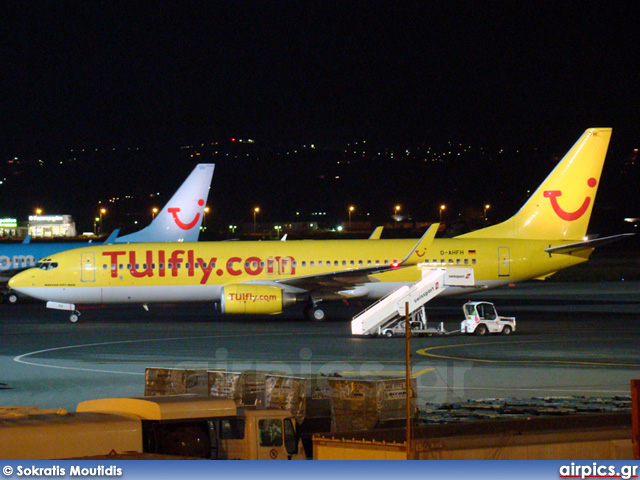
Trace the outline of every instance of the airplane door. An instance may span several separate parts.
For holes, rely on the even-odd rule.
[[[498,277],[505,277],[510,275],[510,252],[509,247],[498,247]]]
[[[95,256],[93,252],[81,253],[81,282],[95,282]]]

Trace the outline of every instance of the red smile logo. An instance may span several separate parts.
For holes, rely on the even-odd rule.
[[[422,250],[422,253],[419,253],[418,250],[415,250],[415,254],[419,257],[422,258],[426,253],[426,248]]]
[[[200,212],[196,213],[195,217],[191,222],[187,223],[182,222],[179,218],[178,215],[181,209],[178,206],[173,208],[168,208],[168,212],[171,213],[175,222],[178,227],[184,230],[188,230],[194,227],[198,222],[200,218]],[[201,207],[205,204],[204,200],[200,199],[197,203]]]
[[[575,212],[568,212],[561,208],[556,197],[562,196],[562,191],[556,190],[543,192],[545,198],[549,198],[554,212],[562,219],[568,221],[573,221],[582,217],[589,207],[591,201],[591,197],[587,196],[580,207]],[[592,188],[597,185],[597,180],[594,178],[590,178],[587,182],[588,186]]]

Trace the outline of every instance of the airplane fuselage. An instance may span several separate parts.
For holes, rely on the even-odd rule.
[[[226,285],[249,283],[276,285],[286,291],[294,293],[303,291],[286,281],[341,271],[389,265],[389,270],[369,275],[368,280],[347,288],[340,294],[346,298],[378,299],[398,286],[420,280],[421,273],[416,265],[393,268],[415,245],[415,239],[389,240],[341,240],[269,242],[208,242],[173,244],[135,244],[98,246],[78,249],[57,255],[55,265],[50,264],[43,269],[33,269],[21,274],[20,291],[36,298],[52,301],[82,304],[171,302],[220,300],[221,288]],[[544,247],[563,244],[546,240],[458,239],[435,239],[427,250],[416,253],[424,264],[436,266],[473,267],[477,286],[492,287],[548,275],[566,267],[586,261],[589,255],[576,256],[544,253]],[[453,293],[460,293],[460,289],[451,289]]]

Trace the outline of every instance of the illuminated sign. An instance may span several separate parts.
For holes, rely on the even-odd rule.
[[[60,215],[52,216],[46,216],[33,215],[29,216],[29,221],[32,222],[60,222],[64,221],[64,217]]]
[[[3,218],[5,219],[0,219],[0,228],[16,228],[17,226],[17,219],[13,218]]]

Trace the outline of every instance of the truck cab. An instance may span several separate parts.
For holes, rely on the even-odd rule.
[[[500,333],[506,335],[515,332],[516,326],[516,319],[513,317],[505,317],[499,316],[493,303],[484,301],[477,301],[473,302],[468,302],[463,305],[463,311],[466,319],[461,323],[461,332],[468,334],[485,335],[488,333]]]
[[[201,398],[191,395],[171,395],[167,396],[127,398],[110,398],[81,402],[77,408],[78,412],[100,412],[138,418],[142,424],[142,444],[144,453],[171,455],[186,457],[214,459],[254,459],[275,460],[306,459],[295,421],[290,413],[282,410],[253,407],[238,407],[233,400]]]

